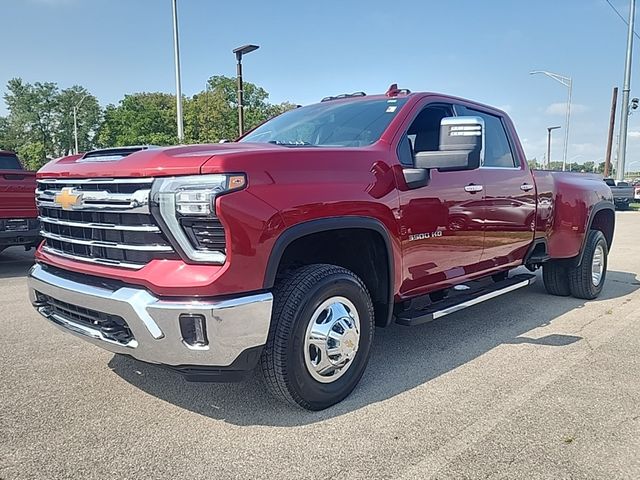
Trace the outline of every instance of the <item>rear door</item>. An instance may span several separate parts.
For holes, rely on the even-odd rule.
[[[481,257],[482,269],[488,269],[493,267],[519,263],[525,255],[534,237],[536,205],[536,194],[533,176],[524,159],[520,157],[506,119],[492,112],[456,105],[456,110],[459,115],[479,116],[484,119],[485,127],[484,159],[481,168],[485,193],[484,249]]]

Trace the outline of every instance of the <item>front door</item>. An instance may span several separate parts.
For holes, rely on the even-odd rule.
[[[446,287],[464,281],[465,277],[478,271],[484,241],[483,222],[485,213],[483,184],[480,169],[467,171],[449,172],[430,171],[430,178],[427,185],[411,189],[399,184],[401,237],[403,254],[403,281],[400,294],[404,296],[412,296]],[[399,143],[398,152],[400,163],[406,166],[412,166],[415,153],[421,151],[434,151],[439,149],[440,122],[443,118],[453,116],[453,108],[447,104],[430,104],[419,110]],[[405,182],[401,177],[399,183]]]

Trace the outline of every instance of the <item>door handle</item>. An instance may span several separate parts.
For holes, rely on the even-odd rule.
[[[481,185],[477,185],[472,183],[464,187],[464,189],[466,192],[473,193],[479,192],[483,190],[483,186]]]
[[[521,190],[526,192],[532,190],[534,187],[534,185],[525,183],[523,183],[520,187]]]

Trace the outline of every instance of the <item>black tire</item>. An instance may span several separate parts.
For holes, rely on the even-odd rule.
[[[361,378],[368,362],[374,333],[374,310],[368,291],[361,279],[345,268],[326,264],[314,264],[296,269],[277,282],[274,291],[274,304],[269,334],[261,359],[261,368],[267,387],[276,398],[309,410],[322,410],[341,401],[351,393]],[[360,335],[358,348],[352,363],[340,377],[330,383],[323,383],[313,378],[305,363],[305,335],[312,316],[322,303],[333,296],[345,297],[355,306],[360,320]]]
[[[562,296],[569,296],[571,292],[569,285],[568,271],[567,267],[555,261],[548,261],[543,264],[543,280],[546,291],[551,295]]]
[[[574,297],[588,300],[595,299],[601,292],[606,278],[608,249],[606,239],[601,231],[595,230],[589,230],[584,249],[583,257],[580,266],[570,269],[568,273],[570,292]],[[600,247],[603,255],[602,260],[603,269],[598,285],[594,284],[592,277],[592,264],[596,250]]]

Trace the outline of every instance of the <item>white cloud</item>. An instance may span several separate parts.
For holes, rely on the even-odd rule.
[[[546,108],[545,113],[548,115],[566,115],[566,103],[562,102],[556,102],[558,103],[553,103]],[[590,109],[586,105],[575,103],[571,103],[571,114],[578,114],[586,112]]]
[[[631,138],[640,138],[640,131],[628,131],[628,137]]]

